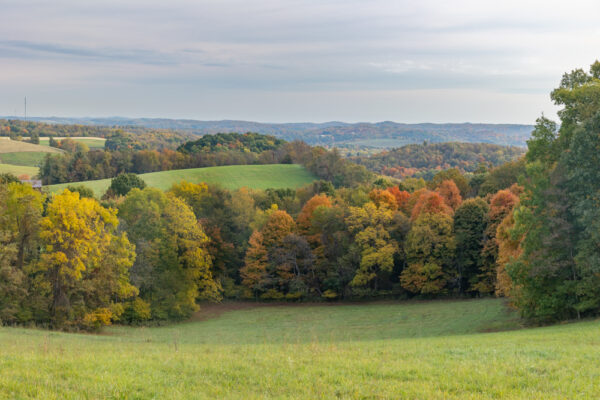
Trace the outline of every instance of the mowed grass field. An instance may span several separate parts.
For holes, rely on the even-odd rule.
[[[38,174],[38,168],[36,167],[24,166],[0,163],[0,173],[10,173],[16,176],[27,175],[32,178]]]
[[[61,150],[45,146],[23,142],[10,140],[7,138],[0,138],[0,173],[4,173],[9,172],[18,176],[23,175],[35,176],[38,172],[38,166],[44,158],[47,153],[58,153],[62,152]]]
[[[88,399],[103,398],[134,399],[322,399],[595,399],[600,391],[600,321],[590,321],[543,328],[521,329],[515,315],[497,298],[463,301],[437,301],[417,303],[382,303],[351,305],[324,305],[250,306],[237,304],[207,307],[195,321],[162,327],[111,327],[101,335],[60,333],[18,328],[0,328],[0,398]],[[514,329],[495,333],[499,329]]]
[[[174,184],[183,180],[194,183],[204,182],[214,184],[219,184],[226,189],[234,189],[245,187],[256,189],[279,188],[297,188],[310,183],[317,178],[300,165],[290,164],[274,164],[272,165],[243,165],[212,167],[166,171],[142,174],[138,175],[144,180],[148,186],[166,190]],[[60,192],[68,186],[82,184],[92,189],[97,196],[103,195],[110,185],[111,179],[98,180],[73,183],[52,185],[48,186],[51,192]]]
[[[46,156],[47,152],[16,152],[12,153],[0,153],[0,162],[6,164],[26,166],[34,167],[38,167],[42,162]]]

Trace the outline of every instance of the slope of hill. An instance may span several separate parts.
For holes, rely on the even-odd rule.
[[[31,178],[38,174],[38,169],[37,167],[8,164],[0,163],[0,173],[9,173],[14,175],[18,177],[21,176],[26,175]]]
[[[518,327],[514,313],[506,309],[499,298],[466,301],[443,301],[389,304],[259,306],[237,303],[206,307],[196,321],[162,327],[113,327],[104,335],[85,335],[6,327],[0,328],[0,342],[4,344],[0,361],[0,398],[224,398],[247,399],[270,398],[298,398],[515,399],[539,399],[596,398],[600,390],[600,353],[596,350],[600,326],[598,320],[543,328],[493,332]]]
[[[12,140],[8,138],[0,138],[0,154],[5,153],[32,152],[38,152],[59,153],[63,151],[52,147],[34,144],[20,141]]]
[[[494,143],[504,145],[524,146],[533,128],[531,125],[505,124],[456,123],[438,124],[427,123],[415,124],[406,124],[387,121],[375,123],[346,123],[337,121],[322,123],[264,123],[228,120],[220,121],[207,121],[172,119],[130,118],[77,118],[42,117],[30,119],[50,123],[112,126],[117,127],[140,127],[173,130],[201,135],[207,134],[235,132],[241,133],[252,132],[272,135],[287,140],[303,140],[309,144],[329,146],[365,146],[383,148],[390,148],[412,143],[453,141]]]
[[[61,150],[51,147],[18,141],[14,141],[7,138],[0,137],[0,164],[4,164],[0,168],[0,172],[10,172],[16,175],[27,175],[31,176],[36,175],[38,171],[37,167],[48,153],[61,153]],[[27,167],[25,168],[18,168],[20,167]]]
[[[165,190],[170,188],[172,184],[184,180],[194,183],[206,182],[207,183],[218,184],[228,189],[234,189],[245,187],[256,189],[279,188],[297,188],[313,182],[317,178],[300,165],[290,164],[270,164],[268,165],[240,165],[176,170],[148,173],[138,175],[145,181],[148,186]],[[111,179],[98,180],[51,185],[47,187],[53,192],[58,192],[70,185],[82,184],[92,189],[96,195],[101,195],[110,187]]]
[[[370,170],[377,173],[402,179],[411,176],[428,171],[452,168],[457,168],[464,172],[474,172],[481,163],[487,166],[496,166],[523,156],[526,151],[520,147],[511,147],[485,143],[463,143],[449,142],[451,143],[412,144],[386,151],[367,157],[351,157],[352,161],[365,166]]]

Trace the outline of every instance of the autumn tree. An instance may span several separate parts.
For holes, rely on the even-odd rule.
[[[439,193],[435,192],[428,191],[424,191],[419,197],[412,210],[411,214],[411,218],[414,222],[420,215],[425,214],[437,214],[439,213],[451,216],[453,213],[453,209],[446,204],[444,199]]]
[[[97,328],[119,318],[122,308],[118,303],[135,295],[138,291],[128,282],[129,269],[134,261],[134,250],[125,233],[117,233],[118,220],[116,216],[116,210],[103,208],[95,199],[81,198],[78,193],[73,193],[66,189],[62,194],[54,196],[46,211],[46,215],[41,222],[40,237],[44,246],[44,251],[41,256],[39,267],[45,274],[51,285],[51,296],[50,313],[52,325],[56,327],[67,328],[76,326],[88,328]]]
[[[266,288],[270,282],[267,281],[267,270],[268,256],[267,251],[263,243],[263,235],[258,231],[254,231],[250,237],[248,249],[246,253],[244,266],[240,269],[240,273],[242,280],[242,284],[248,288],[254,296],[258,296],[267,289]]]
[[[359,266],[351,283],[353,287],[368,287],[375,291],[379,289],[379,282],[383,274],[389,274],[394,268],[394,257],[399,251],[397,242],[392,238],[389,228],[394,222],[394,211],[388,207],[386,202],[378,208],[374,202],[370,202],[361,207],[350,207],[346,223],[350,232],[354,234],[354,245],[360,255],[360,261]]]
[[[452,217],[443,213],[424,213],[417,218],[408,234],[405,247],[408,265],[402,272],[401,277],[402,286],[409,291],[416,294],[433,295],[444,293],[449,282],[457,276],[453,263],[456,246],[452,230]]]
[[[409,192],[404,190],[400,190],[398,186],[393,186],[386,189],[386,191],[387,191],[395,197],[397,206],[398,209],[403,211],[408,214],[409,213],[406,209],[406,205],[410,198],[410,194]]]
[[[498,243],[496,239],[497,228],[507,215],[513,212],[514,205],[518,202],[518,198],[514,193],[507,189],[497,192],[491,199],[487,218],[488,224],[485,233],[485,238],[482,253],[482,263],[479,274],[472,279],[472,287],[481,293],[493,293],[495,289],[497,273]]]
[[[507,297],[511,295],[513,283],[507,271],[506,267],[517,260],[522,255],[521,243],[524,236],[515,229],[515,221],[513,213],[509,213],[498,226],[496,232],[496,239],[498,246],[498,251],[496,275],[495,292],[496,296],[503,297]]]
[[[300,233],[307,234],[311,231],[312,220],[313,214],[318,207],[330,207],[332,206],[330,198],[327,195],[321,194],[314,196],[306,202],[297,218],[297,226]]]
[[[470,190],[469,182],[465,176],[456,168],[452,168],[450,169],[444,170],[437,173],[427,185],[431,190],[435,189],[441,185],[443,181],[451,180],[455,183],[457,187],[460,191],[461,196],[465,197],[469,194]]]
[[[139,288],[141,298],[151,305],[152,317],[156,319],[185,319],[198,309],[197,300],[220,301],[220,286],[213,278],[211,258],[206,248],[208,238],[189,206],[182,200],[170,194],[166,194],[157,189],[147,188],[143,190],[133,189],[119,208],[119,216],[125,223],[126,229],[131,239],[136,245],[137,258],[131,272],[132,283]]]
[[[453,180],[445,180],[436,188],[436,192],[440,194],[446,204],[454,210],[458,208],[462,202],[463,199],[458,188]]]
[[[395,196],[391,192],[387,190],[378,189],[374,188],[369,194],[370,199],[378,208],[385,207],[391,210],[395,210],[398,209],[398,203]]]
[[[32,317],[30,311],[26,309],[25,303],[28,292],[27,273],[25,267],[37,259],[39,243],[39,226],[42,215],[44,197],[28,184],[14,183],[0,184],[0,321],[7,323],[24,322]]]

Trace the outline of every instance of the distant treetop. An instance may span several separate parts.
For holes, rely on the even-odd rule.
[[[273,150],[277,149],[287,142],[270,135],[265,135],[249,132],[244,134],[234,133],[220,133],[212,135],[206,135],[197,140],[187,142],[180,146],[177,150],[184,153],[190,153],[224,151],[228,151],[232,150],[236,151],[258,153],[269,150]]]

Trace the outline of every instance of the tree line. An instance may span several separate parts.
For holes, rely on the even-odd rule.
[[[522,157],[526,150],[519,147],[507,146],[485,143],[460,143],[456,142],[438,143],[426,143],[420,144],[411,144],[372,155],[359,157],[350,157],[354,162],[366,166],[370,171],[400,179],[412,177],[429,179],[439,171],[451,168],[457,168],[462,172],[469,172],[473,173],[483,168],[488,169]]]
[[[282,141],[273,141],[267,136],[249,133],[247,134],[229,134],[206,138],[194,142],[178,151],[168,149],[154,150],[139,150],[117,147],[109,139],[106,143],[107,150],[88,151],[85,147],[68,140],[60,142],[60,147],[68,151],[64,153],[47,155],[40,167],[39,176],[44,185],[110,178],[123,173],[143,173],[179,169],[229,165],[296,163],[303,165],[317,176],[332,183],[336,186],[349,186],[369,182],[373,175],[364,168],[342,158],[336,150],[330,151],[320,148],[314,148],[302,142],[287,143]],[[205,151],[200,142],[204,142],[218,140],[224,143],[221,151]],[[211,142],[209,149],[217,147],[215,143]],[[237,142],[229,140],[235,135]],[[74,144],[70,146],[62,144],[65,142]]]
[[[59,329],[96,329],[111,323],[134,323],[186,319],[197,309],[200,301],[218,301],[222,298],[272,300],[333,299],[462,295],[475,295],[509,292],[501,283],[508,279],[498,276],[497,259],[503,245],[496,231],[517,202],[518,186],[481,198],[464,199],[459,187],[465,184],[457,170],[440,172],[438,178],[409,192],[385,181],[336,186],[336,154],[298,145],[296,149],[308,151],[314,163],[313,151],[331,161],[312,166],[330,177],[299,189],[239,190],[229,191],[217,186],[179,182],[166,192],[146,187],[136,175],[115,177],[109,196],[99,202],[89,189],[74,185],[60,194],[46,195],[6,175],[0,182],[0,320],[11,325],[33,323]],[[467,181],[464,196],[471,192]]]

